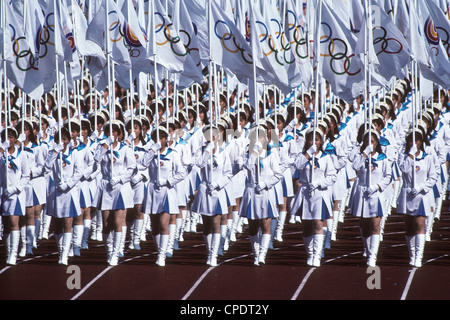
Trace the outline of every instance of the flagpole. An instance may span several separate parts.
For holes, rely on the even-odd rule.
[[[212,105],[212,97],[213,99],[212,90],[212,82],[213,64],[211,51],[212,47],[212,36],[211,32],[212,32],[212,5],[211,0],[208,0],[208,25],[209,33],[208,31],[209,36],[208,37],[210,51],[209,49],[209,62],[208,73],[209,81],[208,79],[209,87],[209,99],[208,104],[209,102],[210,124],[210,141],[209,143],[213,144],[212,137],[213,139],[212,131],[212,127],[213,123],[212,122],[213,118]],[[213,183],[213,150],[210,155],[210,174],[209,179],[210,179],[209,183]],[[214,78],[216,79],[216,74]]]
[[[371,61],[370,50],[372,42],[372,16],[368,6],[368,0],[364,0],[365,5],[366,29],[365,45],[366,47],[365,51],[366,53],[366,72],[367,74],[366,79],[367,79],[365,92],[368,97],[367,104],[367,111],[364,111],[369,113],[369,129],[368,144],[371,144],[372,130],[372,117],[371,84],[372,86],[371,77],[371,66],[372,62]],[[372,177],[371,169],[372,159],[372,152],[367,156],[369,157],[368,174],[368,187],[372,186],[371,185]]]
[[[315,83],[316,93],[314,110],[313,131],[313,145],[315,144],[318,116],[319,101],[318,97],[319,87],[319,79],[320,57],[320,29],[322,14],[322,0],[319,0],[318,6],[319,10],[319,13],[317,17],[317,22],[315,27],[316,29],[316,33],[314,41],[314,44],[316,48],[315,57],[316,70]],[[310,183],[314,182],[313,181],[314,174],[315,152],[312,156],[311,172],[310,177]]]
[[[107,69],[108,85],[108,94],[109,118],[109,133],[111,138],[113,134],[112,125],[112,106],[111,108],[113,102],[111,98],[112,93],[115,85],[111,86],[111,69],[112,65],[110,51],[111,51],[110,46],[110,40],[109,42],[110,37],[109,16],[109,0],[106,0],[106,8],[105,12],[106,16],[106,45],[107,65],[108,71]],[[110,146],[111,177],[112,179],[114,175],[113,166],[113,142]]]
[[[158,100],[158,86],[157,82],[158,77],[157,62],[155,28],[154,16],[155,12],[155,0],[151,0],[151,9],[149,13],[149,21],[151,21],[151,26],[150,24],[152,35],[152,49],[154,65],[154,79],[155,101],[155,111],[156,117],[155,121],[156,121],[155,127],[156,133],[156,143],[160,142],[159,141],[159,123]],[[158,150],[157,155],[157,180],[159,184],[160,177],[160,150]]]
[[[251,47],[253,63],[252,65],[253,69],[253,77],[254,99],[254,106],[256,117],[256,134],[255,143],[259,143],[259,107],[257,95],[258,94],[257,89],[257,81],[256,62],[257,58],[256,49],[256,24],[255,17],[252,13],[251,26]],[[260,179],[260,155],[258,151],[258,155],[256,169],[256,180],[255,178],[256,185],[259,185]],[[250,12],[253,12],[253,5],[252,0],[249,0],[249,4]],[[252,152],[252,150],[249,151]]]
[[[5,57],[6,47],[6,36],[5,38],[6,18],[5,11],[6,0],[1,0],[1,24],[3,32],[2,43],[2,52],[3,78],[5,97],[5,138],[4,142],[8,141],[8,109],[10,109],[10,105],[9,90],[7,90],[7,80],[8,82],[6,67],[6,61]],[[8,170],[9,165],[8,150],[4,150],[6,163],[5,172],[5,189],[9,188],[8,187],[8,179],[9,175]]]

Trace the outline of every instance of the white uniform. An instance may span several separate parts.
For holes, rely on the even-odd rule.
[[[30,169],[28,163],[27,158],[20,149],[16,146],[13,154],[8,155],[8,168],[6,168],[6,162],[5,153],[0,154],[0,176],[2,196],[1,209],[2,215],[7,216],[17,215],[18,216],[25,216],[25,205],[26,197],[24,189],[29,184],[30,178]],[[8,197],[4,194],[5,192],[6,186],[16,188],[16,192]],[[6,182],[6,175],[8,179]]]
[[[158,214],[162,213],[179,214],[178,199],[177,193],[174,186],[185,178],[185,169],[182,163],[179,155],[174,149],[166,148],[163,153],[160,153],[159,162],[158,161],[158,155],[154,153],[151,149],[146,152],[143,159],[142,165],[148,168],[150,181],[144,196],[144,200],[142,206],[142,211],[145,214]],[[159,182],[158,179],[158,166],[159,168]]]
[[[76,217],[81,214],[80,201],[80,190],[78,186],[78,183],[82,177],[83,164],[83,160],[79,151],[75,148],[68,148],[63,152],[57,153],[51,148],[45,164],[45,170],[52,170],[55,181],[51,187],[47,200],[47,214],[57,218],[63,218]],[[60,182],[64,182],[68,185],[68,189],[62,192],[58,187]]]
[[[239,215],[246,218],[253,220],[268,218],[278,218],[278,213],[275,192],[273,187],[282,179],[282,173],[280,165],[280,160],[279,153],[276,151],[269,152],[264,150],[260,156],[260,163],[258,164],[258,157],[252,151],[247,157],[247,159],[244,165],[247,175],[247,184],[240,204]],[[257,166],[259,166],[259,184],[265,186],[259,194],[255,192],[255,188],[258,181],[257,170]]]
[[[27,159],[31,173],[30,176],[30,184],[25,187],[26,201],[26,206],[28,207],[45,204],[46,202],[46,189],[41,187],[45,185],[46,181],[44,174],[44,167],[45,161],[42,149],[39,145],[29,142],[27,145],[23,145],[22,151],[27,157]]]
[[[431,212],[431,205],[427,196],[427,193],[431,191],[436,182],[438,175],[436,171],[435,158],[421,151],[415,162],[415,169],[413,166],[414,161],[408,155],[404,154],[400,155],[399,160],[399,167],[402,172],[403,183],[398,200],[397,213],[404,214],[422,216],[428,216]],[[412,172],[413,168],[415,170],[416,188],[423,190],[415,196],[411,195],[411,190],[413,187],[413,176]]]
[[[364,218],[381,217],[386,215],[386,204],[383,192],[391,182],[391,169],[390,162],[386,156],[382,152],[381,154],[375,153],[371,158],[371,162],[369,165],[369,157],[365,158],[360,152],[355,158],[352,165],[357,174],[358,179],[355,185],[355,192],[351,200],[351,215]],[[378,186],[376,191],[367,198],[364,193],[372,186]]]
[[[323,220],[331,218],[332,208],[332,196],[331,187],[335,182],[337,177],[337,173],[330,156],[324,154],[320,151],[315,157],[314,172],[314,179],[312,182],[318,183],[318,187],[314,192],[312,196],[309,195],[309,184],[311,181],[311,168],[312,158],[308,161],[303,154],[299,154],[295,160],[294,165],[299,171],[299,182],[302,184],[292,202],[291,211],[300,216],[302,220]]]
[[[98,145],[94,158],[99,167],[100,165],[102,177],[98,186],[98,193],[96,199],[97,207],[101,210],[122,210],[134,207],[132,189],[130,184],[130,180],[136,165],[136,160],[131,148],[124,143],[117,143],[115,149],[114,147],[111,153],[111,147],[105,149],[102,143]],[[111,184],[111,179],[117,179],[118,183],[113,188]],[[111,158],[113,158],[113,167],[111,172]]]
[[[208,151],[204,150],[196,156],[196,164],[200,170],[201,181],[202,180],[192,206],[192,210],[200,214],[210,216],[218,214],[228,214],[228,205],[226,192],[224,188],[230,181],[232,174],[231,164],[226,151],[221,151],[219,147],[216,147],[216,150],[212,156],[212,173],[211,170],[211,157]],[[208,189],[209,184],[214,185],[214,190],[210,193]]]

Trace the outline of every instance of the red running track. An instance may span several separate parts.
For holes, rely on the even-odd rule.
[[[82,256],[69,258],[69,266],[59,266],[54,237],[40,243],[33,256],[21,258],[16,266],[5,266],[4,244],[0,245],[0,300],[113,300],[192,301],[233,301],[352,300],[450,300],[450,224],[449,201],[445,201],[440,221],[435,222],[431,241],[426,243],[423,266],[419,269],[408,266],[409,258],[404,237],[404,226],[403,217],[394,213],[387,219],[383,241],[380,246],[377,264],[379,268],[376,274],[369,273],[362,255],[362,243],[359,235],[358,220],[352,217],[346,217],[344,223],[339,224],[336,241],[332,242],[332,248],[326,251],[320,269],[306,266],[306,255],[303,245],[301,223],[285,225],[284,242],[274,242],[274,250],[269,250],[266,266],[253,267],[253,259],[246,231],[238,235],[237,241],[232,243],[229,250],[219,260],[219,265],[213,268],[206,265],[206,255],[200,225],[198,233],[185,233],[184,240],[172,258],[167,258],[165,267],[155,266],[156,252],[151,240],[144,241],[141,251],[127,251],[117,267],[107,266],[104,244],[100,242],[90,241],[90,250],[82,250]],[[81,288],[68,288],[68,282],[74,284],[69,267],[78,266]],[[368,278],[370,283],[378,283],[380,288],[368,288]]]

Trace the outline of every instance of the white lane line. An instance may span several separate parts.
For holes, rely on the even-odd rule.
[[[417,269],[415,266],[411,271],[410,269],[410,274],[407,281],[406,285],[404,289],[401,297],[400,300],[405,300],[411,285],[412,281],[414,277],[414,275]]]
[[[291,299],[292,300],[296,300],[300,293],[303,289],[306,284],[306,283],[310,276],[316,268],[312,266],[304,278],[303,279],[300,285],[295,292]]]
[[[92,280],[82,289],[73,297],[69,300],[75,300],[80,296],[88,289],[99,279],[111,269],[114,268],[111,266],[109,266],[105,269],[98,275]]]

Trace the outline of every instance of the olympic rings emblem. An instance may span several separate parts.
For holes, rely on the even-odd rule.
[[[450,56],[450,42],[449,44],[450,38],[448,33],[444,28],[440,27],[435,28],[438,30],[439,36],[441,39],[442,43],[446,49],[447,55],[449,58]],[[443,35],[445,35],[445,41]]]
[[[322,21],[322,27],[323,25],[322,32],[323,32],[325,28],[329,31],[320,37],[320,43],[326,45],[327,50],[322,51],[326,53],[321,53],[320,56],[330,58],[329,63],[331,69],[334,74],[338,75],[342,75],[346,74],[350,76],[355,76],[361,72],[361,68],[351,73],[351,66],[352,58],[355,57],[355,54],[349,54],[349,50],[347,42],[345,40],[338,38],[332,38],[333,33],[332,28],[326,23]]]
[[[232,31],[225,21],[221,20],[215,21],[214,29],[214,33],[217,38],[221,40],[222,45],[224,49],[233,54],[240,54],[242,58],[246,63],[253,64],[251,55],[243,49],[242,45],[241,45],[233,34]]]
[[[381,26],[377,26],[379,27],[374,27],[373,32],[378,34],[378,30],[382,31],[382,35],[380,36],[374,37],[373,44],[376,45],[380,43],[381,43],[381,50],[375,54],[377,55],[377,56],[382,53],[391,54],[396,54],[400,53],[403,49],[403,45],[402,44],[399,40],[392,38],[386,38],[387,36],[387,32],[385,28]],[[391,49],[387,50],[388,47],[392,47],[394,49]],[[390,43],[394,43],[395,44],[391,46]]]

